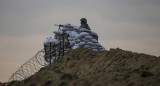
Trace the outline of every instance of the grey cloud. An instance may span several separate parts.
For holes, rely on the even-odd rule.
[[[88,22],[93,29],[94,30],[99,33],[102,38],[106,39],[132,39],[150,37],[158,37],[160,32],[159,30],[160,16],[159,18],[160,12],[159,13],[160,5],[160,1],[158,0],[103,0],[83,0],[79,1],[71,0],[41,0],[37,1],[33,0],[1,0],[0,3],[0,34],[5,35],[17,36],[21,36],[37,34],[52,34],[51,30],[56,28],[57,27],[53,27],[54,23],[70,23],[79,25],[79,19],[82,17],[87,17],[89,22]],[[100,34],[105,33],[109,35],[102,35]]]
[[[67,10],[73,10],[71,9],[72,7],[70,6],[76,5],[72,3],[67,1],[55,0],[48,0],[46,1],[42,0],[38,1],[28,0],[27,1],[21,0],[6,0],[4,1],[0,1],[0,20],[1,18],[0,25],[0,34],[7,35],[16,36],[20,36],[36,34],[44,33],[45,34],[49,33],[48,27],[50,27],[51,23],[53,23],[52,26],[59,20],[63,21],[62,17],[66,15],[64,8]],[[57,16],[57,15],[60,11],[62,14]],[[69,16],[73,16],[72,12],[71,15]],[[75,2],[74,0],[73,2]],[[70,20],[69,18],[68,20]],[[48,22],[49,21],[51,22]]]
[[[122,21],[129,22],[134,22],[145,23],[147,22],[152,23],[156,23],[156,22],[160,23],[160,16],[159,18],[160,13],[159,8],[160,10],[160,4],[158,0],[152,0],[154,1],[148,0],[113,0],[111,1],[105,1],[105,3],[103,3],[99,9],[99,12],[102,12],[102,16],[107,20],[108,20],[116,22],[124,22]]]

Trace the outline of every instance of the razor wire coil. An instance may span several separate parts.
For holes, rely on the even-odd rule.
[[[61,39],[61,41],[57,44],[53,43],[49,43],[43,47],[45,48],[37,52],[37,54],[23,64],[16,72],[12,74],[8,81],[8,82],[15,81],[21,81],[31,76],[37,72],[42,68],[46,66],[46,67],[50,65],[58,58],[64,55],[64,53],[65,53],[70,50],[71,50],[71,48],[69,44],[68,46],[68,42],[64,42],[64,36],[62,41]]]
[[[19,81],[23,80],[28,77],[34,74],[38,71],[41,70],[39,69],[43,67],[48,63],[44,60],[44,56],[45,52],[44,54],[44,49],[41,50],[34,56],[23,64],[16,72],[12,74],[8,81],[10,82],[11,81]]]

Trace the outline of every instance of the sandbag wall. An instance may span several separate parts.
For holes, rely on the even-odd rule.
[[[69,44],[73,50],[74,49],[81,47],[91,49],[91,50],[99,52],[100,51],[104,51],[105,49],[98,41],[98,37],[97,33],[94,32],[86,29],[85,28],[81,28],[81,27],[68,24],[65,25],[64,24],[62,30],[58,31],[54,31],[53,33],[55,34],[55,39],[61,40],[63,36],[64,35],[65,35],[65,39],[64,37],[66,43],[69,42]]]

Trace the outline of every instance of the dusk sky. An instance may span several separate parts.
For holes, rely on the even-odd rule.
[[[3,82],[8,80],[12,73],[13,73],[24,63],[33,56],[40,50],[43,49],[43,42],[47,39],[45,38],[52,36],[54,38],[53,31],[58,29],[58,27],[55,27],[54,24],[65,24],[69,23],[73,25],[80,25],[80,18],[87,18],[89,26],[91,27],[91,30],[96,32],[99,36],[99,40],[102,45],[108,50],[111,48],[116,48],[118,47],[122,49],[140,53],[144,53],[157,56],[160,56],[160,0],[0,0],[0,81]]]

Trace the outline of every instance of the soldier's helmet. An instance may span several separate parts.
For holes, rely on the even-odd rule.
[[[87,19],[85,18],[81,18],[80,21],[83,22],[87,23]]]

